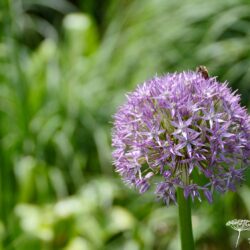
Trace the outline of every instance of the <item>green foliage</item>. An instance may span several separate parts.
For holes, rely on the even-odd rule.
[[[228,80],[233,88],[237,88],[242,95],[242,103],[250,108],[250,63],[249,34],[250,18],[250,3],[244,0],[210,1],[195,0],[183,1],[170,0],[120,1],[109,1],[97,10],[100,1],[83,1],[77,7],[65,0],[36,1],[16,0],[0,2],[0,5],[0,115],[0,249],[13,249],[24,250],[35,249],[48,250],[63,249],[67,250],[102,249],[178,249],[177,216],[176,207],[166,208],[154,201],[153,195],[148,194],[141,196],[124,186],[117,175],[113,173],[110,140],[112,116],[116,108],[124,99],[124,93],[130,90],[138,83],[156,74],[186,69],[193,69],[198,65],[203,64],[207,66],[211,75],[218,75],[221,81]],[[249,218],[250,214],[249,196],[250,174],[248,170],[245,186],[241,188],[237,194],[228,194],[223,197],[217,197],[213,205],[204,204],[196,204],[193,215],[194,233],[197,249],[229,249],[233,243],[225,226],[225,222],[233,218]]]

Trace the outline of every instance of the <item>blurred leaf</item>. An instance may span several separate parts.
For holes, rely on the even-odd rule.
[[[208,67],[210,75],[217,75],[220,81],[229,81],[231,86],[242,94],[242,103],[250,108],[249,94],[250,60],[249,40],[250,36],[250,3],[245,0],[206,1],[198,0],[176,1],[153,0],[91,1],[83,2],[60,0],[40,1],[28,0],[1,2],[0,15],[1,28],[0,33],[0,155],[1,162],[0,184],[0,248],[24,250],[85,249],[179,249],[176,206],[167,208],[154,200],[154,190],[144,195],[140,195],[123,184],[117,174],[113,173],[110,140],[112,116],[118,105],[124,101],[124,93],[132,90],[135,85],[155,75],[182,70],[195,69],[197,65],[204,64]],[[216,196],[212,206],[205,203],[193,205],[193,223],[197,249],[230,249],[230,233],[225,228],[225,221],[239,215],[250,215],[249,188],[243,186],[236,195]],[[83,10],[87,10],[90,14],[80,12],[77,5]],[[246,184],[250,182],[250,177],[247,173]]]

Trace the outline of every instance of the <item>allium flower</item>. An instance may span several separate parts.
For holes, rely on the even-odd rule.
[[[157,197],[162,199],[167,205],[172,201],[176,203],[176,187],[183,189],[184,197],[199,198],[206,197],[208,201],[212,203],[212,195],[215,189],[222,193],[228,190],[235,191],[236,184],[241,182],[243,178],[244,166],[250,159],[250,118],[245,109],[239,106],[239,96],[228,87],[226,83],[221,84],[213,77],[204,77],[202,73],[189,71],[180,73],[168,74],[162,77],[156,77],[140,86],[133,92],[127,95],[127,102],[120,107],[114,117],[114,126],[112,139],[114,164],[117,171],[127,183],[131,184],[138,188],[141,193],[145,192],[150,186],[154,186]]]

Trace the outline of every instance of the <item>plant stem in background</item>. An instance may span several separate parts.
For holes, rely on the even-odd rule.
[[[181,240],[181,244],[182,250],[194,250],[194,244],[192,228],[191,214],[190,197],[189,197],[186,199],[181,188],[178,188],[177,191],[177,196],[179,212],[179,227]]]
[[[239,229],[238,234],[238,235],[236,243],[235,248],[237,248],[240,236],[241,231]]]

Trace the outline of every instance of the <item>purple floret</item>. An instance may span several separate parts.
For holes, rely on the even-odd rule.
[[[135,186],[142,193],[148,190],[151,184],[156,185],[155,194],[167,204],[172,201],[176,203],[176,187],[182,188],[185,197],[198,198],[204,197],[211,203],[214,190],[224,193],[229,190],[235,191],[237,184],[243,180],[244,171],[250,159],[250,117],[247,113],[246,109],[241,107],[239,103],[240,97],[228,87],[226,83],[221,84],[214,77],[205,79],[200,72],[191,72],[168,74],[162,77],[156,77],[137,87],[135,91],[128,94],[126,103],[120,107],[114,117],[114,125],[112,139],[114,164],[117,172],[121,175],[125,182]]]

